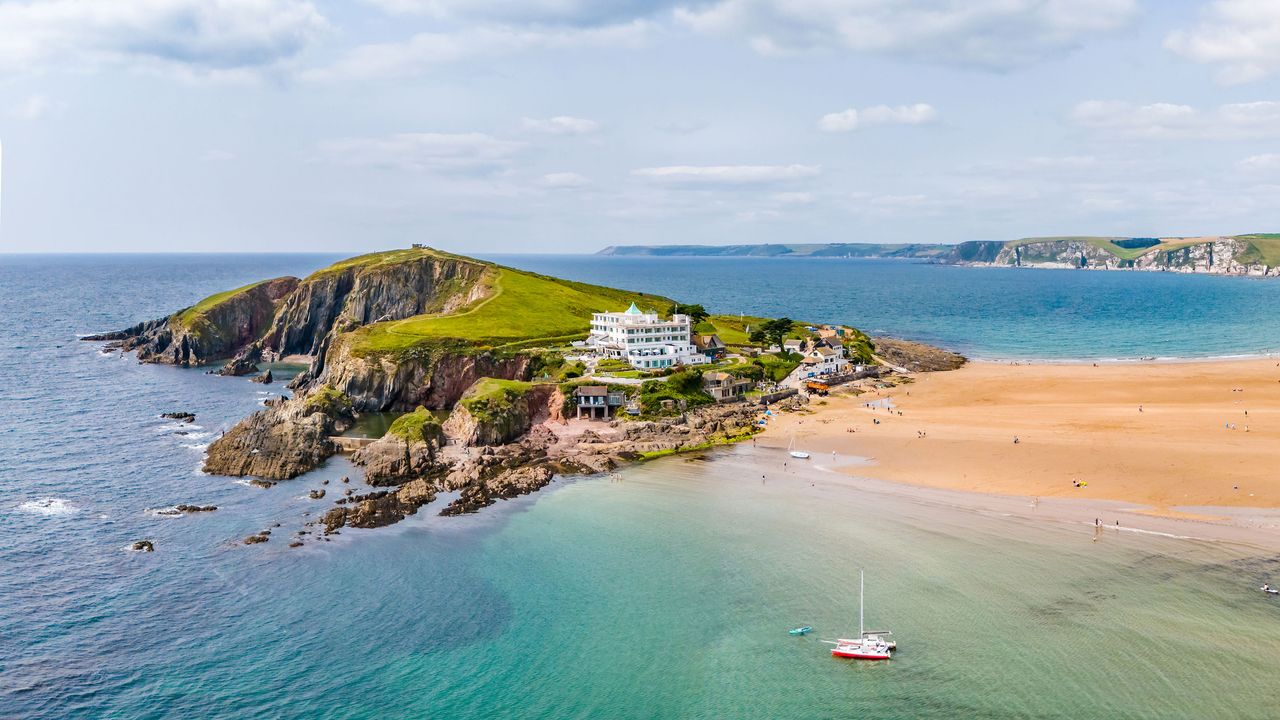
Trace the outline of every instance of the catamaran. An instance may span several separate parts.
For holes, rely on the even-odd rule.
[[[894,646],[879,635],[890,634],[886,631],[882,632],[868,632],[864,630],[864,573],[860,570],[860,592],[859,635],[857,639],[839,639],[835,641],[825,641],[835,645],[830,652],[834,657],[855,659],[876,660],[889,660]]]
[[[810,453],[794,449],[795,447],[795,436],[792,435],[788,448],[789,454],[791,457],[799,459],[810,459]]]

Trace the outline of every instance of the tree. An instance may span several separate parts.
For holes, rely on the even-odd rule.
[[[710,315],[701,304],[688,304],[674,303],[669,310],[669,315],[682,314],[689,316],[693,324],[696,325],[707,319]]]
[[[792,330],[794,323],[790,318],[785,317],[767,321],[761,325],[759,329],[763,334],[764,338],[772,345],[776,345],[780,347],[787,336]]]

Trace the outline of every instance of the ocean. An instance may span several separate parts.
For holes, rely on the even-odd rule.
[[[615,478],[577,478],[467,517],[440,518],[429,508],[400,525],[287,548],[287,536],[330,505],[307,498],[308,490],[360,482],[359,470],[337,457],[318,471],[266,490],[198,471],[207,442],[282,388],[169,367],[143,365],[75,338],[165,314],[214,292],[266,277],[304,274],[338,258],[318,255],[106,256],[0,256],[0,599],[0,717],[33,718],[844,718],[1270,718],[1280,706],[1280,606],[1255,590],[1280,574],[1275,551],[1204,541],[1113,531],[973,507],[828,472],[823,460],[806,470],[782,466],[780,452],[747,446],[631,467]],[[1060,271],[981,270],[874,261],[716,260],[503,256],[506,265],[671,295],[712,309],[846,322],[875,331],[939,342],[980,357],[1040,358],[1235,355],[1273,350],[1280,283],[1248,279]],[[833,661],[821,640],[856,630],[858,570],[867,571],[867,623],[892,629],[901,651],[887,664]],[[218,505],[216,512],[174,517],[157,512],[181,503]],[[194,426],[157,418],[170,409],[195,412]],[[271,527],[271,542],[244,547],[241,537]],[[785,630],[803,623],[816,629],[808,638],[790,637]],[[125,549],[144,537],[156,543],[153,554]]]
[[[503,264],[576,280],[648,291],[689,303],[702,303],[710,311],[850,324],[866,331],[934,343],[978,359],[1099,360],[1259,355],[1280,350],[1280,284],[1267,279],[1163,273],[960,267],[894,260],[782,258],[684,258],[534,255],[490,257]]]

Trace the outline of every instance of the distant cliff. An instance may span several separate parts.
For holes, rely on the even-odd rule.
[[[954,246],[951,252],[938,258],[939,262],[962,265],[1174,272],[1229,275],[1272,276],[1280,274],[1280,234],[1254,234],[1235,236],[1211,236],[1176,238],[1097,237],[1091,236],[1029,238],[1006,242],[965,242]]]
[[[726,245],[611,246],[599,251],[597,255],[667,257],[869,258],[913,259],[942,264],[992,266],[1157,271],[1233,275],[1268,276],[1280,274],[1280,234],[1247,234],[1249,235],[1151,238],[1086,236],[1037,237],[1008,241],[969,241],[956,244],[886,244],[864,243]]]
[[[950,252],[954,246],[941,244],[877,244],[855,243],[828,243],[824,244],[777,244],[713,246],[709,245],[667,245],[657,246],[645,245],[609,246],[595,254],[613,256],[715,257],[847,257],[870,258],[910,258],[923,259],[941,257]]]

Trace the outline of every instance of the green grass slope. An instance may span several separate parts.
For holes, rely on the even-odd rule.
[[[1247,241],[1250,247],[1237,258],[1240,262],[1248,264],[1256,264],[1260,263],[1272,267],[1280,266],[1280,233],[1259,233],[1236,236],[1236,238]]]
[[[215,294],[205,298],[189,308],[176,314],[176,320],[189,329],[196,329],[206,318],[209,312],[239,295],[272,280],[263,280],[238,288]]]
[[[668,307],[672,300],[662,297],[569,281],[493,265],[486,281],[490,289],[485,299],[459,312],[449,314],[421,315],[402,320],[368,325],[349,333],[350,350],[357,355],[400,353],[420,347],[463,344],[478,347],[501,347],[539,343],[561,343],[584,337],[589,330],[591,313],[624,310],[633,302],[643,309]]]

